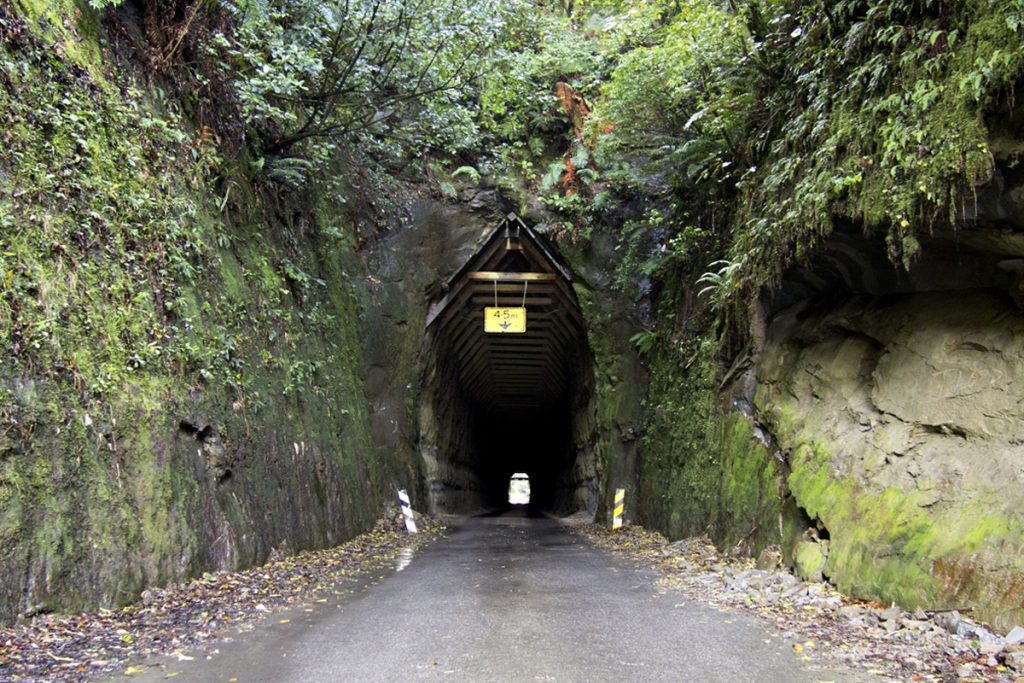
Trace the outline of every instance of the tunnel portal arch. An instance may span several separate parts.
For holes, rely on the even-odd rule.
[[[532,504],[553,513],[596,509],[597,472],[590,434],[593,422],[593,360],[571,272],[551,245],[514,214],[509,214],[486,238],[479,249],[441,287],[443,294],[431,304],[426,318],[423,393],[420,398],[419,438],[432,510],[439,512],[468,512],[507,505],[508,479],[516,472],[530,472]],[[484,331],[485,309],[526,308],[524,332]]]

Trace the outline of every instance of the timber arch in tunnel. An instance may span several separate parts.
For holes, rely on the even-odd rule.
[[[431,508],[437,512],[469,513],[506,506],[511,475],[521,472],[529,474],[532,508],[557,514],[596,510],[597,472],[592,436],[593,361],[570,270],[550,244],[513,214],[509,214],[442,288],[443,295],[431,304],[426,320],[425,360],[419,418],[419,447],[425,466]],[[494,309],[525,308],[525,331],[513,331],[509,320],[493,318],[494,331],[485,331],[485,314],[495,315]]]

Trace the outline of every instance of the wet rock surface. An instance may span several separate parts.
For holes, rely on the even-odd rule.
[[[750,559],[729,558],[703,538],[692,538],[670,543],[660,534],[629,525],[615,534],[597,525],[587,524],[573,527],[597,545],[625,555],[660,572],[659,584],[665,591],[676,592],[690,600],[727,610],[754,614],[786,640],[805,662],[825,670],[837,667],[859,668],[886,681],[983,681],[1005,683],[1024,680],[1024,628],[1018,627],[1003,635],[957,611],[905,610],[898,606],[851,599],[826,583],[805,581],[780,569],[758,569]]]

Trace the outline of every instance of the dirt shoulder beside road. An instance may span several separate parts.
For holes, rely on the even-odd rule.
[[[115,673],[130,674],[138,669],[130,664],[159,653],[188,658],[205,644],[213,643],[233,629],[244,628],[284,609],[347,592],[377,569],[398,563],[404,555],[415,552],[444,533],[443,524],[418,516],[420,534],[408,536],[400,514],[379,521],[373,530],[335,548],[327,550],[304,552],[244,571],[208,573],[185,584],[144,591],[139,602],[117,610],[69,616],[41,615],[24,624],[0,628],[0,680],[22,683],[84,681]]]

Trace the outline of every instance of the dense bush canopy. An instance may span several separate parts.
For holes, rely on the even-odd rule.
[[[708,270],[704,278],[712,303],[719,307],[738,292],[771,283],[793,258],[802,256],[841,217],[887,232],[892,260],[907,263],[918,248],[914,231],[954,220],[975,183],[985,181],[992,168],[985,114],[1011,103],[1024,63],[1023,0],[843,0],[839,2],[628,0],[479,2],[475,0],[353,0],[326,2],[271,0],[165,0],[184,21],[202,11],[213,29],[193,32],[200,81],[217,80],[231,96],[259,168],[270,177],[297,188],[342,149],[360,149],[376,159],[428,156],[441,176],[454,170],[475,180],[483,176],[515,192],[536,193],[564,219],[552,226],[556,233],[579,239],[610,218],[626,247],[625,276],[658,273],[675,263]]]

